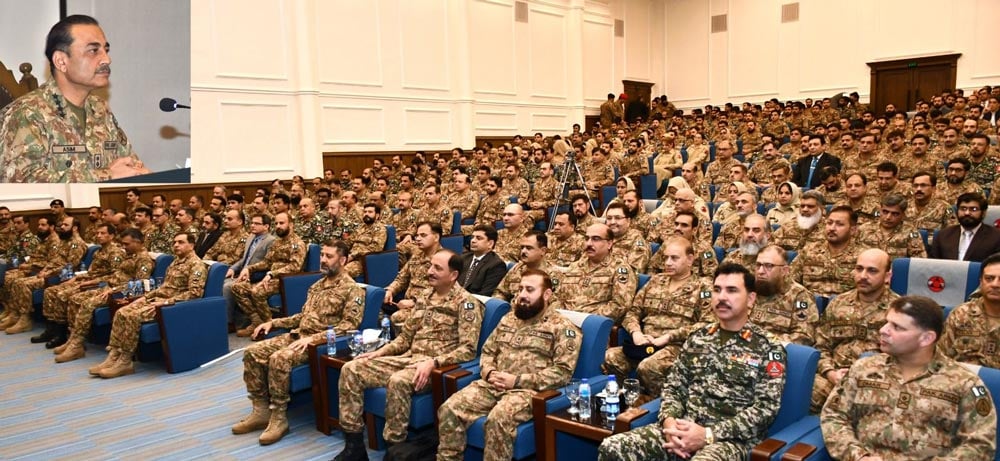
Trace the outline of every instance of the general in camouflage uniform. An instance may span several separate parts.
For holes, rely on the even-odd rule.
[[[750,321],[768,331],[784,342],[791,342],[808,346],[813,346],[815,328],[819,321],[819,315],[813,294],[800,284],[786,279],[789,272],[786,251],[772,244],[759,252],[755,261],[757,296],[756,303],[751,312]]]
[[[604,371],[624,380],[634,369],[647,394],[654,395],[661,390],[668,370],[677,358],[682,346],[690,334],[715,320],[711,307],[711,284],[691,272],[695,255],[689,242],[678,237],[665,244],[663,250],[671,262],[668,274],[654,274],[650,280],[636,295],[625,314],[622,327],[631,338],[635,346],[647,345],[656,351],[651,353],[647,348],[647,357],[641,360],[627,355],[623,347],[613,347],[608,349],[605,355]]]
[[[171,253],[172,242],[173,236],[180,232],[179,228],[174,224],[169,222],[163,225],[156,225],[150,233],[144,235],[144,239],[147,250],[153,253]],[[160,211],[166,215],[170,215],[164,210]]]
[[[867,249],[858,256],[857,265],[860,269],[853,272],[857,288],[838,295],[826,309],[815,331],[815,347],[820,353],[812,398],[812,410],[817,413],[839,380],[837,375],[841,376],[865,352],[877,351],[879,346],[879,330],[885,323],[885,315],[890,303],[900,296],[889,289],[886,283],[890,266],[888,255],[883,250]]]
[[[636,273],[625,261],[612,257],[610,250],[612,234],[605,224],[593,224],[587,231],[586,256],[571,264],[565,272],[556,295],[561,308],[578,312],[601,315],[610,318],[616,323],[620,322],[626,310],[631,303],[638,283]]]
[[[48,55],[54,80],[15,100],[0,112],[0,182],[96,182],[123,176],[148,173],[134,152],[124,132],[119,126],[107,102],[91,91],[108,86],[111,60],[106,49],[107,41],[96,20],[85,16],[72,16],[75,22],[60,21],[50,32],[50,40],[61,32],[71,35],[71,43],[60,42]],[[82,100],[70,102],[59,87],[74,88]],[[77,74],[87,73],[86,80]],[[88,48],[97,42],[96,50]],[[79,90],[86,90],[86,94],[79,95]]]
[[[527,213],[530,219],[536,223],[550,218],[547,213],[548,208],[556,204],[558,196],[557,192],[558,184],[553,176],[553,168],[549,162],[542,162],[540,169],[541,177],[534,184],[526,204],[529,209]]]
[[[858,229],[858,244],[863,248],[880,248],[886,251],[892,258],[927,258],[927,249],[924,245],[924,241],[917,229],[903,221],[903,210],[898,206],[893,207],[895,211],[889,210],[883,205],[878,221],[873,221],[862,225]],[[893,213],[897,214],[895,218],[886,216]],[[901,202],[905,207],[906,201]],[[891,219],[896,221],[887,221]]]
[[[46,288],[43,293],[43,315],[50,322],[49,327],[40,339],[51,342],[46,345],[54,347],[64,344],[67,339],[67,310],[69,298],[86,287],[94,286],[99,281],[113,274],[124,258],[125,252],[114,240],[113,225],[101,224],[95,233],[96,240],[101,246],[94,254],[86,275],[80,275],[60,284]]]
[[[321,245],[332,237],[334,230],[330,225],[329,220],[323,219],[316,211],[315,205],[312,199],[304,198],[300,203],[299,212],[293,220],[294,233],[301,239],[304,244],[316,244]]]
[[[167,269],[164,284],[117,311],[113,319],[110,342],[108,348],[110,352],[106,361],[89,370],[90,374],[106,378],[114,378],[134,373],[132,357],[138,345],[141,324],[155,319],[156,307],[170,305],[180,301],[199,298],[203,296],[209,268],[194,252],[194,240],[192,234],[178,234],[174,239],[174,247],[175,259]]]
[[[521,280],[517,303],[512,311],[505,315],[485,343],[480,360],[481,378],[450,397],[438,410],[440,442],[437,459],[441,461],[461,461],[466,443],[466,428],[481,417],[486,415],[484,460],[506,461],[511,460],[517,425],[532,418],[531,403],[535,393],[564,386],[571,377],[581,348],[582,332],[548,303],[552,296],[551,285],[543,272],[530,271]]]
[[[852,460],[872,457],[885,460],[923,459],[985,460],[994,458],[996,446],[996,415],[990,394],[981,379],[962,365],[935,349],[935,342],[940,331],[942,310],[932,299],[914,296],[901,298],[893,302],[887,314],[889,325],[883,328],[881,348],[884,353],[861,359],[855,362],[824,406],[821,416],[821,428],[826,447],[835,459]],[[934,333],[929,342],[926,333]]]
[[[145,280],[152,276],[154,265],[154,260],[145,249],[141,233],[134,229],[128,229],[118,236],[126,253],[123,259],[111,275],[97,279],[92,279],[90,283],[94,283],[99,280],[107,283],[106,287],[83,291],[70,295],[67,301],[67,318],[71,325],[71,333],[66,344],[55,349],[57,364],[85,357],[84,342],[91,330],[93,313],[98,307],[105,306],[111,294],[123,291],[130,280]]]
[[[360,325],[365,309],[365,291],[343,269],[349,249],[346,243],[338,241],[333,246],[324,246],[320,261],[326,275],[310,287],[301,312],[289,317],[275,319],[259,326],[255,335],[265,335],[273,328],[283,328],[291,331],[251,345],[244,351],[244,379],[249,396],[253,404],[253,412],[231,428],[234,434],[242,434],[266,428],[259,438],[261,445],[268,445],[278,441],[289,431],[286,410],[290,397],[289,379],[292,368],[308,361],[308,344],[320,344],[326,342],[325,331],[331,325],[338,336],[343,336]]]
[[[747,322],[747,312],[754,296],[741,286],[748,273],[740,266],[722,265],[714,283],[713,303],[722,323],[713,323],[693,333],[685,343],[669,372],[661,394],[662,400],[658,423],[606,438],[599,447],[598,460],[679,460],[694,455],[697,460],[729,461],[745,458],[748,451],[762,439],[778,411],[785,382],[786,355],[783,345],[760,327]],[[698,444],[700,429],[704,428],[704,443]],[[686,446],[683,450],[673,443],[674,437]],[[665,438],[664,432],[672,438]]]
[[[6,307],[11,310],[11,315],[18,315],[17,323],[5,330],[9,334],[15,334],[29,331],[33,328],[32,317],[32,290],[44,288],[47,278],[57,275],[68,264],[77,269],[87,250],[87,244],[82,240],[77,232],[77,224],[75,218],[64,218],[55,232],[58,236],[57,240],[53,243],[52,250],[45,260],[41,261],[44,265],[36,275],[14,279],[10,286],[10,297]],[[6,274],[7,283],[10,283],[10,274]]]
[[[266,275],[261,281],[254,283],[249,280],[240,280],[233,283],[231,290],[237,305],[250,319],[249,331],[254,331],[257,326],[270,320],[272,315],[266,299],[279,292],[279,275],[301,272],[307,251],[307,246],[291,229],[287,213],[279,213],[275,218],[275,232],[277,237],[269,248],[263,261],[248,265],[243,269],[250,273],[266,271]]]
[[[429,391],[428,378],[434,368],[471,360],[475,356],[485,308],[481,302],[456,283],[460,272],[450,268],[457,264],[451,261],[460,257],[449,251],[443,250],[434,254],[427,276],[433,286],[421,294],[400,333],[391,343],[373,352],[364,354],[346,364],[342,369],[339,384],[341,426],[345,434],[346,444],[343,454],[345,459],[354,459],[358,452],[365,453],[362,430],[364,389],[386,387],[386,418],[383,436],[387,443],[398,443],[405,439],[409,422],[412,393]]]

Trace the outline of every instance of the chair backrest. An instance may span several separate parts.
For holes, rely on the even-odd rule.
[[[443,248],[448,249],[460,255],[463,251],[463,236],[459,234],[459,235],[446,236],[441,238],[440,243]]]
[[[81,264],[89,268],[92,262],[94,255],[97,250],[101,248],[100,245],[89,245],[86,252],[81,261]]]
[[[397,249],[364,255],[363,259],[365,275],[365,282],[372,285],[383,287],[388,286],[395,278],[399,271],[399,258]]]
[[[786,381],[781,400],[781,405],[777,415],[768,430],[772,434],[782,429],[808,415],[814,381],[820,353],[814,348],[788,342],[785,346],[787,356],[786,365]]]
[[[20,69],[22,73],[22,77],[20,81],[16,80],[13,73],[0,61],[0,108],[4,107],[20,97],[38,87],[37,79],[31,74],[32,66],[28,63],[21,64]]]
[[[643,205],[647,213],[651,213],[657,209],[661,204],[663,200],[653,199],[643,199]]]
[[[308,273],[284,276],[280,280],[280,290],[283,307],[286,315],[291,316],[301,312],[308,296],[308,291],[311,286],[324,276],[321,272],[311,272]]]
[[[606,185],[601,187],[600,192],[600,208],[601,210],[605,209],[612,200],[617,197],[617,190],[615,185]]]
[[[452,224],[452,228],[450,230],[450,234],[454,235],[458,234],[459,235],[461,234],[462,216],[461,211],[454,211]]]
[[[383,250],[396,250],[397,240],[396,228],[392,225],[385,225],[386,233],[386,241]]]
[[[487,297],[480,295],[473,295],[478,299],[485,304],[484,316],[479,339],[477,346],[477,357],[481,352],[482,348],[489,337],[505,315],[509,312],[511,307],[509,303],[499,299]]]
[[[981,268],[981,263],[975,262],[918,258],[896,258],[892,264],[892,276],[890,287],[893,291],[901,295],[919,295],[929,297],[943,306],[954,306],[964,303],[970,294],[978,288]]]
[[[363,317],[359,329],[375,329],[379,328],[379,315],[384,300],[385,290],[384,288],[367,284],[358,284],[365,288],[365,308]]]
[[[604,362],[604,356],[607,349],[613,323],[611,319],[597,315],[565,310],[558,311],[581,329],[583,333],[581,347],[573,378],[581,379],[603,374],[601,366]]]
[[[208,268],[208,274],[206,279],[206,283],[203,295],[203,298],[214,297],[223,295],[223,287],[225,279],[225,275],[229,267],[227,264],[217,262],[213,262]]]
[[[1000,222],[1000,205],[992,205],[987,207],[987,209],[985,212],[983,223],[996,227],[1000,227],[997,222]]]
[[[320,270],[320,261],[321,245],[310,243],[307,248],[306,256],[304,261],[303,268],[303,272],[312,272]]]
[[[155,279],[164,278],[167,269],[174,260],[174,255],[166,253],[149,253],[154,259],[154,268],[152,274]]]
[[[651,279],[651,275],[647,274],[639,273],[638,276],[637,292],[643,288],[649,281]]]

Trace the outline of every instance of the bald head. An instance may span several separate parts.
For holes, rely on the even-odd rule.
[[[518,204],[510,204],[504,208],[502,217],[505,228],[514,229],[518,229],[524,221],[524,215],[523,208]]]
[[[874,248],[869,248],[860,253],[857,261],[858,265],[881,267],[886,271],[891,270],[891,258],[889,254],[882,249]]]

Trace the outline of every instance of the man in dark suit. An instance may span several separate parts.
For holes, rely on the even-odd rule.
[[[958,209],[957,213],[959,224],[946,227],[940,231],[934,239],[929,252],[929,258],[971,261],[981,262],[987,257],[1000,251],[1000,230],[989,224],[983,224],[987,202],[986,198],[982,195],[977,193],[964,193],[957,198]]]
[[[195,252],[200,258],[204,258],[205,254],[214,246],[223,233],[222,225],[222,217],[218,214],[213,212],[205,214],[202,218],[202,229],[196,242],[195,248]]]
[[[987,100],[986,107],[982,115],[982,119],[988,122],[991,126],[995,127],[1000,124],[1000,100],[994,97],[992,97]]]
[[[792,181],[801,187],[815,188],[819,186],[821,182],[820,177],[820,170],[826,166],[835,166],[838,170],[842,170],[841,159],[833,155],[826,152],[826,141],[824,137],[819,135],[809,137],[807,146],[810,155],[802,158],[794,165]]]
[[[498,237],[498,231],[491,225],[478,225],[473,228],[470,244],[471,251],[463,254],[463,266],[459,279],[460,284],[468,292],[485,296],[491,296],[506,274],[507,270],[506,263],[493,251]]]
[[[250,228],[251,236],[247,241],[242,257],[230,267],[227,272],[223,287],[223,295],[227,303],[228,318],[231,323],[236,309],[235,300],[230,289],[244,267],[263,261],[271,245],[275,241],[275,236],[269,233],[271,222],[271,216],[264,214],[258,214],[250,218]],[[264,276],[263,272],[249,275],[252,282],[257,282]]]

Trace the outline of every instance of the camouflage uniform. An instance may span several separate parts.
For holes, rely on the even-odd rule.
[[[993,458],[996,446],[996,416],[990,394],[980,378],[960,364],[938,351],[924,372],[913,378],[903,378],[899,362],[890,355],[880,354],[857,361],[828,401],[821,414],[821,427],[826,446],[834,459],[858,459],[864,455],[880,456],[883,460],[927,459],[985,460]]]
[[[454,190],[442,199],[452,211],[459,211],[463,219],[475,215],[476,206],[478,201],[478,197],[470,187],[464,194]],[[386,216],[386,210],[383,210],[383,216]],[[450,227],[447,231],[450,233]]]
[[[554,234],[549,234],[549,250],[545,257],[548,262],[553,265],[563,267],[567,267],[571,264],[579,259],[583,253],[585,246],[585,240],[583,236],[578,233],[575,233],[565,240],[560,240]]]
[[[407,366],[433,358],[437,367],[465,362],[475,357],[485,308],[481,302],[455,283],[443,299],[439,299],[433,289],[425,290],[417,301],[410,320],[405,322],[400,333],[392,342],[380,349],[380,357],[349,362],[342,368],[339,384],[341,426],[344,432],[359,433],[362,429],[364,389],[386,387],[385,427],[382,435],[387,442],[400,442],[405,439],[410,415],[411,396],[414,392],[415,369]],[[418,392],[429,392],[429,385]]]
[[[493,297],[510,302],[515,298],[519,290],[521,277],[522,273],[529,267],[523,262],[517,262],[506,274],[493,294]],[[543,271],[548,274],[552,281],[554,291],[558,288],[560,279],[562,275],[562,271],[554,266],[546,260],[542,260],[539,265],[538,269]]]
[[[391,220],[391,224],[396,228],[396,234],[399,239],[406,235],[412,235],[416,233],[416,225],[419,221],[417,218],[417,214],[414,210],[410,209],[408,210],[402,210],[398,213],[394,214]]]
[[[483,195],[478,206],[475,217],[475,225],[484,224],[495,225],[496,221],[501,220],[503,209],[509,204],[509,196],[504,196],[499,192],[494,195]],[[461,225],[462,235],[471,235],[474,225]]]
[[[723,260],[723,263],[734,263],[744,267],[754,273],[756,266],[757,255],[752,255],[746,254],[741,250],[737,248],[727,253]]]
[[[818,192],[823,196],[825,205],[830,205],[842,202],[846,200],[845,189],[843,183],[841,183],[838,189],[834,191],[829,191],[825,185],[821,185],[815,189]]]
[[[58,245],[60,241],[57,234],[54,231],[49,234],[45,241],[39,241],[23,261],[18,270],[8,269],[5,273],[4,283],[0,295],[0,300],[6,304],[10,299],[12,289],[16,281],[31,276],[44,268],[49,260],[54,257],[58,249]],[[12,312],[8,307],[4,313]],[[22,234],[22,242],[26,242],[24,238]]]
[[[0,112],[0,182],[96,182],[111,179],[110,165],[117,159],[127,157],[139,161],[124,132],[119,126],[106,101],[91,93],[84,102],[85,121],[81,119],[53,81],[17,99]]]
[[[17,239],[17,233],[12,223],[8,222],[7,226],[0,227],[0,257],[3,257],[15,243]]]
[[[622,235],[613,239],[614,244],[611,253],[612,258],[619,259],[627,262],[636,273],[645,273],[651,256],[649,247],[641,232],[634,228],[630,228]]]
[[[423,252],[418,252],[412,256],[400,270],[393,282],[386,288],[386,292],[390,293],[394,296],[403,292],[403,299],[408,299],[415,300],[425,291],[430,288],[429,282],[427,276],[430,265],[430,256],[426,256]],[[396,325],[403,325],[409,317],[410,314],[409,309],[401,309],[391,315],[391,322]]]
[[[921,208],[914,199],[910,198],[906,211],[906,219],[914,228],[927,230],[929,235],[929,239],[931,239],[935,231],[957,223],[957,219],[951,205],[946,202],[933,196],[928,203]]]
[[[254,327],[271,319],[270,309],[267,302],[268,297],[278,293],[280,283],[278,275],[300,272],[303,266],[307,249],[306,245],[294,232],[290,232],[286,237],[276,238],[268,250],[263,261],[248,265],[244,268],[250,273],[265,271],[271,274],[271,278],[266,282],[262,281],[255,284],[247,280],[234,282],[231,288],[234,299],[241,310],[251,319],[251,323]]]
[[[527,201],[523,204],[526,208],[529,203],[534,202],[542,202],[543,207],[539,209],[532,209],[525,211],[533,222],[539,222],[548,218],[546,213],[548,208],[556,204],[558,184],[554,178],[550,176],[549,178],[542,179],[535,183],[529,196]]]
[[[861,203],[853,204],[847,197],[835,203],[834,206],[843,205],[851,208],[858,216],[858,225],[862,226],[866,224],[878,221],[878,218],[882,211],[882,205],[875,198],[870,195],[866,195],[861,198]]]
[[[35,253],[38,249],[41,243],[37,235],[29,230],[27,230],[16,236],[13,244],[9,247],[4,255],[6,259],[11,260],[16,257],[21,261],[24,261],[26,257]]]
[[[337,335],[346,335],[349,330],[357,329],[362,319],[365,306],[365,291],[349,277],[345,271],[341,271],[335,276],[322,278],[309,287],[306,301],[301,312],[292,316],[273,320],[272,327],[290,329],[291,331],[251,345],[244,351],[244,379],[250,400],[268,402],[275,407],[284,409],[290,400],[289,379],[292,368],[308,361],[308,349],[301,352],[293,352],[288,346],[301,337],[309,337],[315,345],[324,342],[326,327],[332,325]]]
[[[588,213],[582,218],[578,218],[578,220],[575,229],[577,234],[584,236],[586,235],[586,229],[591,225],[597,223],[597,222],[594,216]]]
[[[812,408],[817,411],[822,407],[834,386],[824,375],[829,371],[850,367],[864,352],[879,351],[879,330],[886,322],[886,314],[889,304],[900,296],[885,287],[879,301],[871,304],[862,302],[855,289],[841,294],[831,301],[815,331],[815,347],[821,354],[819,359],[812,397]]]
[[[715,246],[718,246],[724,249],[729,249],[738,246],[744,230],[745,217],[739,215],[734,213],[723,223],[719,233],[715,242]]]
[[[73,236],[67,240],[57,239],[53,251],[45,261],[45,266],[40,270],[51,272],[50,276],[57,275],[62,268],[68,264],[77,269],[88,248],[87,244],[74,232]],[[32,309],[32,290],[45,288],[46,279],[38,275],[16,279],[10,287],[10,302],[6,305],[10,310],[24,316],[31,315]]]
[[[153,259],[147,252],[131,255],[125,254],[114,273],[101,279],[107,282],[107,287],[71,294],[68,299],[67,314],[68,319],[72,326],[72,338],[76,338],[81,342],[89,333],[91,329],[93,312],[99,307],[107,305],[108,296],[114,293],[124,291],[129,280],[148,279],[152,274],[155,264]]]
[[[846,178],[855,173],[863,173],[868,180],[873,182],[877,177],[877,166],[884,161],[893,158],[889,157],[885,157],[880,153],[876,152],[868,155],[862,155],[860,154],[841,157],[843,160],[842,177]]]
[[[954,185],[946,181],[939,182],[936,188],[935,197],[939,197],[951,206],[955,205],[959,196],[968,192],[983,194],[983,189],[980,185],[973,182],[967,177],[961,184]]]
[[[318,215],[314,215],[311,219],[307,220],[298,216],[293,220],[294,231],[306,245],[312,243],[320,245],[332,237],[333,231],[330,225],[329,221],[324,220]]]
[[[592,264],[586,256],[571,264],[565,272],[559,289],[555,292],[563,308],[574,311],[605,316],[618,323],[631,303],[637,287],[637,275],[626,262],[608,255],[603,261]]]
[[[174,236],[181,230],[174,224],[168,223],[162,228],[154,226],[152,231],[148,235],[144,235],[144,243],[147,250],[153,253],[164,253],[168,254],[172,253],[172,244]]]
[[[654,396],[661,390],[668,370],[677,358],[682,346],[690,334],[715,320],[711,304],[712,287],[709,282],[693,274],[678,287],[668,291],[670,278],[663,274],[655,274],[637,294],[625,314],[621,327],[627,336],[639,332],[657,338],[668,333],[670,341],[662,348],[641,361],[626,357],[622,347],[611,347],[606,351],[603,369],[605,373],[616,375],[620,379],[624,379],[634,370],[647,393]]]
[[[154,320],[156,311],[152,304],[156,302],[168,302],[172,304],[181,301],[203,297],[209,267],[192,251],[186,258],[175,258],[167,270],[163,285],[128,305],[118,310],[113,319],[109,348],[121,351],[124,357],[131,357],[138,344],[140,330],[142,323]]]
[[[649,166],[648,157],[640,153],[630,155],[626,155],[622,160],[619,166],[620,174],[622,176],[626,176],[637,180],[639,176],[649,174],[648,170]]]
[[[69,297],[79,292],[82,282],[80,278],[74,278],[60,284],[46,288],[43,293],[43,307],[42,311],[45,318],[60,324],[67,324],[67,309]],[[90,266],[85,278],[89,280],[102,280],[114,273],[125,257],[125,250],[113,242],[100,248],[95,252]]]
[[[780,157],[777,157],[771,160],[767,160],[762,157],[752,164],[754,165],[748,170],[748,175],[751,181],[758,184],[764,183],[767,184],[771,183],[771,179],[770,175],[772,170],[782,164],[788,165],[788,161]]]
[[[527,222],[523,222],[517,229],[506,228],[498,230],[498,236],[494,250],[499,257],[506,262],[519,260],[520,254],[520,247],[521,241],[529,230],[530,226]]]
[[[814,296],[800,284],[793,282],[785,282],[790,284],[785,292],[765,297],[758,294],[756,302],[750,313],[750,320],[755,324],[766,330],[783,342],[790,342],[810,346],[814,345],[814,332],[819,320],[819,315]]]
[[[938,350],[957,361],[976,364],[992,368],[1000,368],[1000,328],[996,322],[986,314],[983,299],[979,298],[969,301],[953,309],[946,319],[944,331],[938,344]]]
[[[630,228],[639,231],[643,238],[648,242],[654,241],[658,235],[661,219],[659,215],[655,216],[646,212],[642,204],[639,205],[636,216],[630,220]]]
[[[532,419],[531,401],[535,393],[564,386],[571,377],[581,348],[582,332],[550,306],[533,318],[526,320],[517,319],[513,311],[506,314],[484,345],[480,360],[482,377],[449,398],[438,410],[440,442],[437,460],[442,461],[461,461],[466,443],[466,428],[481,417],[486,415],[484,460],[507,461],[511,459],[518,424]],[[499,391],[485,379],[495,370],[517,375],[514,388]]]
[[[899,171],[898,178],[903,181],[909,181],[913,178],[914,174],[921,171],[925,171],[940,179],[943,175],[943,165],[931,155],[926,154],[918,156],[910,154],[904,161],[896,161]]]
[[[705,173],[705,180],[707,183],[719,185],[725,185],[731,183],[730,174],[730,168],[740,163],[735,158],[730,158],[727,162],[716,157],[716,160],[710,163]]]
[[[707,239],[699,239],[693,244],[695,255],[695,260],[692,269],[693,273],[701,277],[712,277],[718,267],[719,263],[713,248]],[[652,257],[648,268],[649,273],[658,273],[663,272],[665,265],[665,254],[661,251],[657,251]],[[660,250],[665,247],[661,246]]]
[[[933,156],[940,163],[946,162],[953,158],[959,157],[969,159],[969,152],[967,147],[957,144],[953,147],[949,148],[942,143],[933,147],[928,151],[928,155]]]
[[[362,224],[353,235],[350,241],[351,246],[350,255],[355,259],[345,265],[345,269],[352,278],[360,276],[363,272],[362,261],[363,256],[369,254],[379,252],[385,248],[387,237],[387,231],[385,225],[376,222],[370,225]]]
[[[500,192],[501,195],[508,197],[516,197],[519,204],[525,204],[529,196],[530,186],[524,178],[520,177],[510,180],[504,177],[504,185]]]
[[[809,244],[799,252],[797,258],[792,262],[790,276],[792,280],[801,284],[811,292],[817,295],[826,296],[838,295],[852,289],[854,283],[852,272],[856,264],[857,256],[862,250],[852,239],[844,249],[837,254],[833,254],[827,242],[818,242]]]
[[[599,447],[598,461],[636,459],[679,460],[663,448],[662,423],[667,418],[686,419],[712,429],[716,442],[699,450],[692,459],[707,461],[729,461],[745,458],[750,449],[764,438],[768,427],[778,412],[785,381],[786,352],[779,342],[759,327],[748,323],[737,333],[724,332],[714,323],[693,333],[685,343],[667,378],[663,388],[659,422],[606,438]]]
[[[601,164],[597,164],[592,161],[586,161],[581,163],[581,169],[584,181],[586,182],[588,191],[591,195],[591,198],[596,198],[596,193],[603,186],[613,184],[615,180],[613,166],[609,161],[605,161]]]
[[[242,229],[238,229],[238,232],[234,234],[228,231],[224,232],[213,246],[206,253],[204,259],[220,262],[231,266],[243,258],[243,254],[249,237],[248,233]]]
[[[887,252],[892,259],[900,257],[919,258],[927,258],[927,253],[921,235],[915,228],[904,222],[892,229],[884,229],[879,222],[870,222],[859,227],[856,239],[861,248],[878,248]]]

